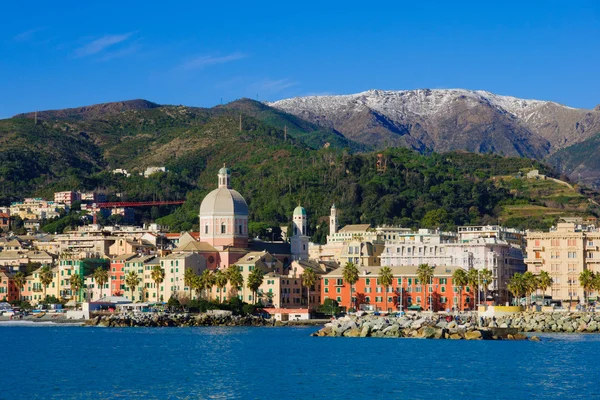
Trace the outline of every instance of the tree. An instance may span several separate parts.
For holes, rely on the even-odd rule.
[[[132,301],[134,301],[134,292],[138,285],[140,284],[141,280],[136,271],[131,270],[126,276],[125,278],[125,282],[126,286],[130,289],[131,293]]]
[[[228,279],[227,274],[220,270],[217,270],[214,275],[214,278],[215,284],[219,290],[219,302],[222,303],[223,299],[223,291],[226,286],[228,282]]]
[[[481,270],[480,271],[480,277],[479,277],[481,285],[484,291],[484,301],[486,305],[487,303],[487,294],[489,286],[492,283],[493,279],[493,275],[491,270],[485,268]]]
[[[537,276],[532,273],[533,272],[528,271],[523,274],[523,278],[524,288],[526,296],[526,304],[532,305],[531,304],[531,294],[536,291],[538,287]]]
[[[332,315],[337,315],[340,311],[339,305],[337,301],[333,299],[329,298],[327,298],[319,308],[319,311],[325,313]]]
[[[586,269],[580,273],[579,278],[579,282],[581,286],[584,290],[584,300],[587,308],[588,303],[587,299],[590,291],[593,289],[594,285],[595,275],[593,271]]]
[[[379,277],[379,281],[383,288],[385,300],[385,308],[387,312],[387,291],[388,287],[392,284],[393,280],[393,274],[391,268],[387,266],[385,266],[381,268]]]
[[[314,270],[309,267],[304,270],[304,271],[302,275],[301,274],[302,285],[307,288],[307,307],[310,314],[310,301],[311,287],[314,286],[317,280],[317,277]]]
[[[39,275],[39,278],[41,283],[43,287],[44,295],[44,300],[46,297],[46,290],[48,286],[52,283],[54,276],[54,275],[50,266],[46,265],[41,268]]]
[[[26,282],[26,278],[22,271],[18,271],[15,275],[13,279],[14,283],[18,290],[18,296],[19,302],[21,299],[21,293],[22,289]]]
[[[160,301],[160,283],[161,285],[164,281],[165,275],[165,270],[159,265],[155,265],[152,270],[151,275],[152,280],[155,282],[156,286],[156,301]]]
[[[253,292],[253,297],[255,304],[256,302],[256,293],[258,289],[262,284],[264,280],[264,275],[263,271],[257,268],[255,268],[250,274],[248,277],[247,287]]]
[[[473,290],[473,294],[475,297],[475,303],[479,305],[479,297],[480,281],[479,270],[473,268],[469,270],[468,269],[467,276],[468,286]]]
[[[539,275],[538,276],[538,282],[539,288],[543,293],[543,297],[545,297],[545,293],[548,288],[549,287],[553,284],[553,280],[547,271],[541,271]],[[542,301],[542,306],[543,304],[543,299]]]
[[[457,269],[453,272],[453,284],[454,286],[458,286],[459,290],[459,304],[458,311],[460,311],[462,307],[462,296],[463,288],[468,285],[468,278],[467,273],[464,269],[461,268]]]
[[[525,289],[525,284],[524,280],[523,275],[519,273],[515,273],[510,279],[507,285],[507,289],[510,291],[517,300],[520,300],[520,296],[524,293]]]
[[[108,281],[108,271],[102,267],[98,267],[94,272],[94,279],[100,288],[100,297],[103,297],[103,290],[104,286]]]
[[[230,284],[232,293],[231,296],[237,296],[238,287],[242,286],[244,282],[244,279],[240,271],[240,267],[235,264],[231,264],[227,269],[226,274]]]
[[[350,305],[352,305],[354,299],[354,308],[357,309],[357,305],[355,300],[355,296],[353,296],[353,285],[358,281],[359,273],[358,269],[355,264],[351,262],[347,262],[343,268],[342,273],[343,280],[350,285]]]
[[[196,273],[193,269],[187,268],[184,273],[184,285],[190,289],[190,292],[194,290],[194,285],[196,278],[197,274]]]
[[[426,304],[426,285],[433,280],[434,272],[434,268],[427,264],[420,264],[417,268],[417,276],[421,284],[423,292],[423,304]],[[433,304],[430,304],[431,310],[433,310]]]
[[[83,277],[81,276],[77,273],[76,273],[71,276],[69,281],[73,300],[74,300],[75,308],[77,304],[77,297],[80,290],[83,286]]]
[[[205,299],[208,299],[208,290],[212,288],[214,284],[214,276],[210,270],[206,269],[201,273],[200,278],[200,284],[201,288],[204,292]]]

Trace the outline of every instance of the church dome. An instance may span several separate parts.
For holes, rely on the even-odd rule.
[[[215,215],[226,216],[231,215],[248,216],[248,207],[246,202],[242,195],[238,192],[236,190],[225,187],[219,187],[208,194],[201,203],[200,210],[200,217],[205,216],[211,216]]]
[[[299,205],[299,206],[296,207],[293,212],[293,216],[306,216],[307,214],[305,209]]]
[[[230,175],[230,170],[224,166],[219,170],[218,174],[219,173],[221,175]]]

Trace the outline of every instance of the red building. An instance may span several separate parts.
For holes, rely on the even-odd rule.
[[[7,213],[0,213],[0,229],[2,229],[6,230],[10,229],[10,215]]]
[[[473,295],[469,288],[463,288],[462,293],[459,287],[454,286],[452,280],[452,273],[460,267],[439,266],[435,268],[432,283],[423,286],[417,279],[417,266],[399,266],[390,268],[394,277],[390,286],[385,288],[379,283],[379,274],[382,267],[359,267],[359,280],[353,285],[354,297],[358,310],[373,311],[386,311],[390,312],[403,310],[418,309],[438,311],[455,310],[468,310],[474,307]],[[321,295],[323,301],[328,298],[336,300],[343,307],[347,309],[354,308],[350,298],[350,285],[344,281],[342,274],[343,268],[339,268],[326,275],[322,276]]]
[[[114,296],[119,296],[123,295],[123,290],[125,283],[124,268],[127,261],[137,256],[137,254],[129,254],[123,255],[116,256],[111,260],[109,273],[110,277],[109,281],[110,283],[110,294]]]
[[[19,299],[19,291],[17,287],[14,282],[14,274],[4,271],[0,271],[0,301],[7,302],[13,301]]]

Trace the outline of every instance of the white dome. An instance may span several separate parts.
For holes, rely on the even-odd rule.
[[[246,202],[240,193],[233,189],[221,187],[210,192],[203,200],[200,207],[200,217],[205,216],[212,216],[216,215],[223,216],[231,216],[235,215],[244,216],[248,216],[248,207]]]

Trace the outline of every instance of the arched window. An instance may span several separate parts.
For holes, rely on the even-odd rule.
[[[225,223],[222,223],[221,226],[221,234],[225,234],[226,232],[226,227]]]
[[[243,233],[243,227],[240,223],[239,228],[239,235],[242,235]]]
[[[208,234],[209,232],[209,228],[207,223],[205,226],[205,234]]]

